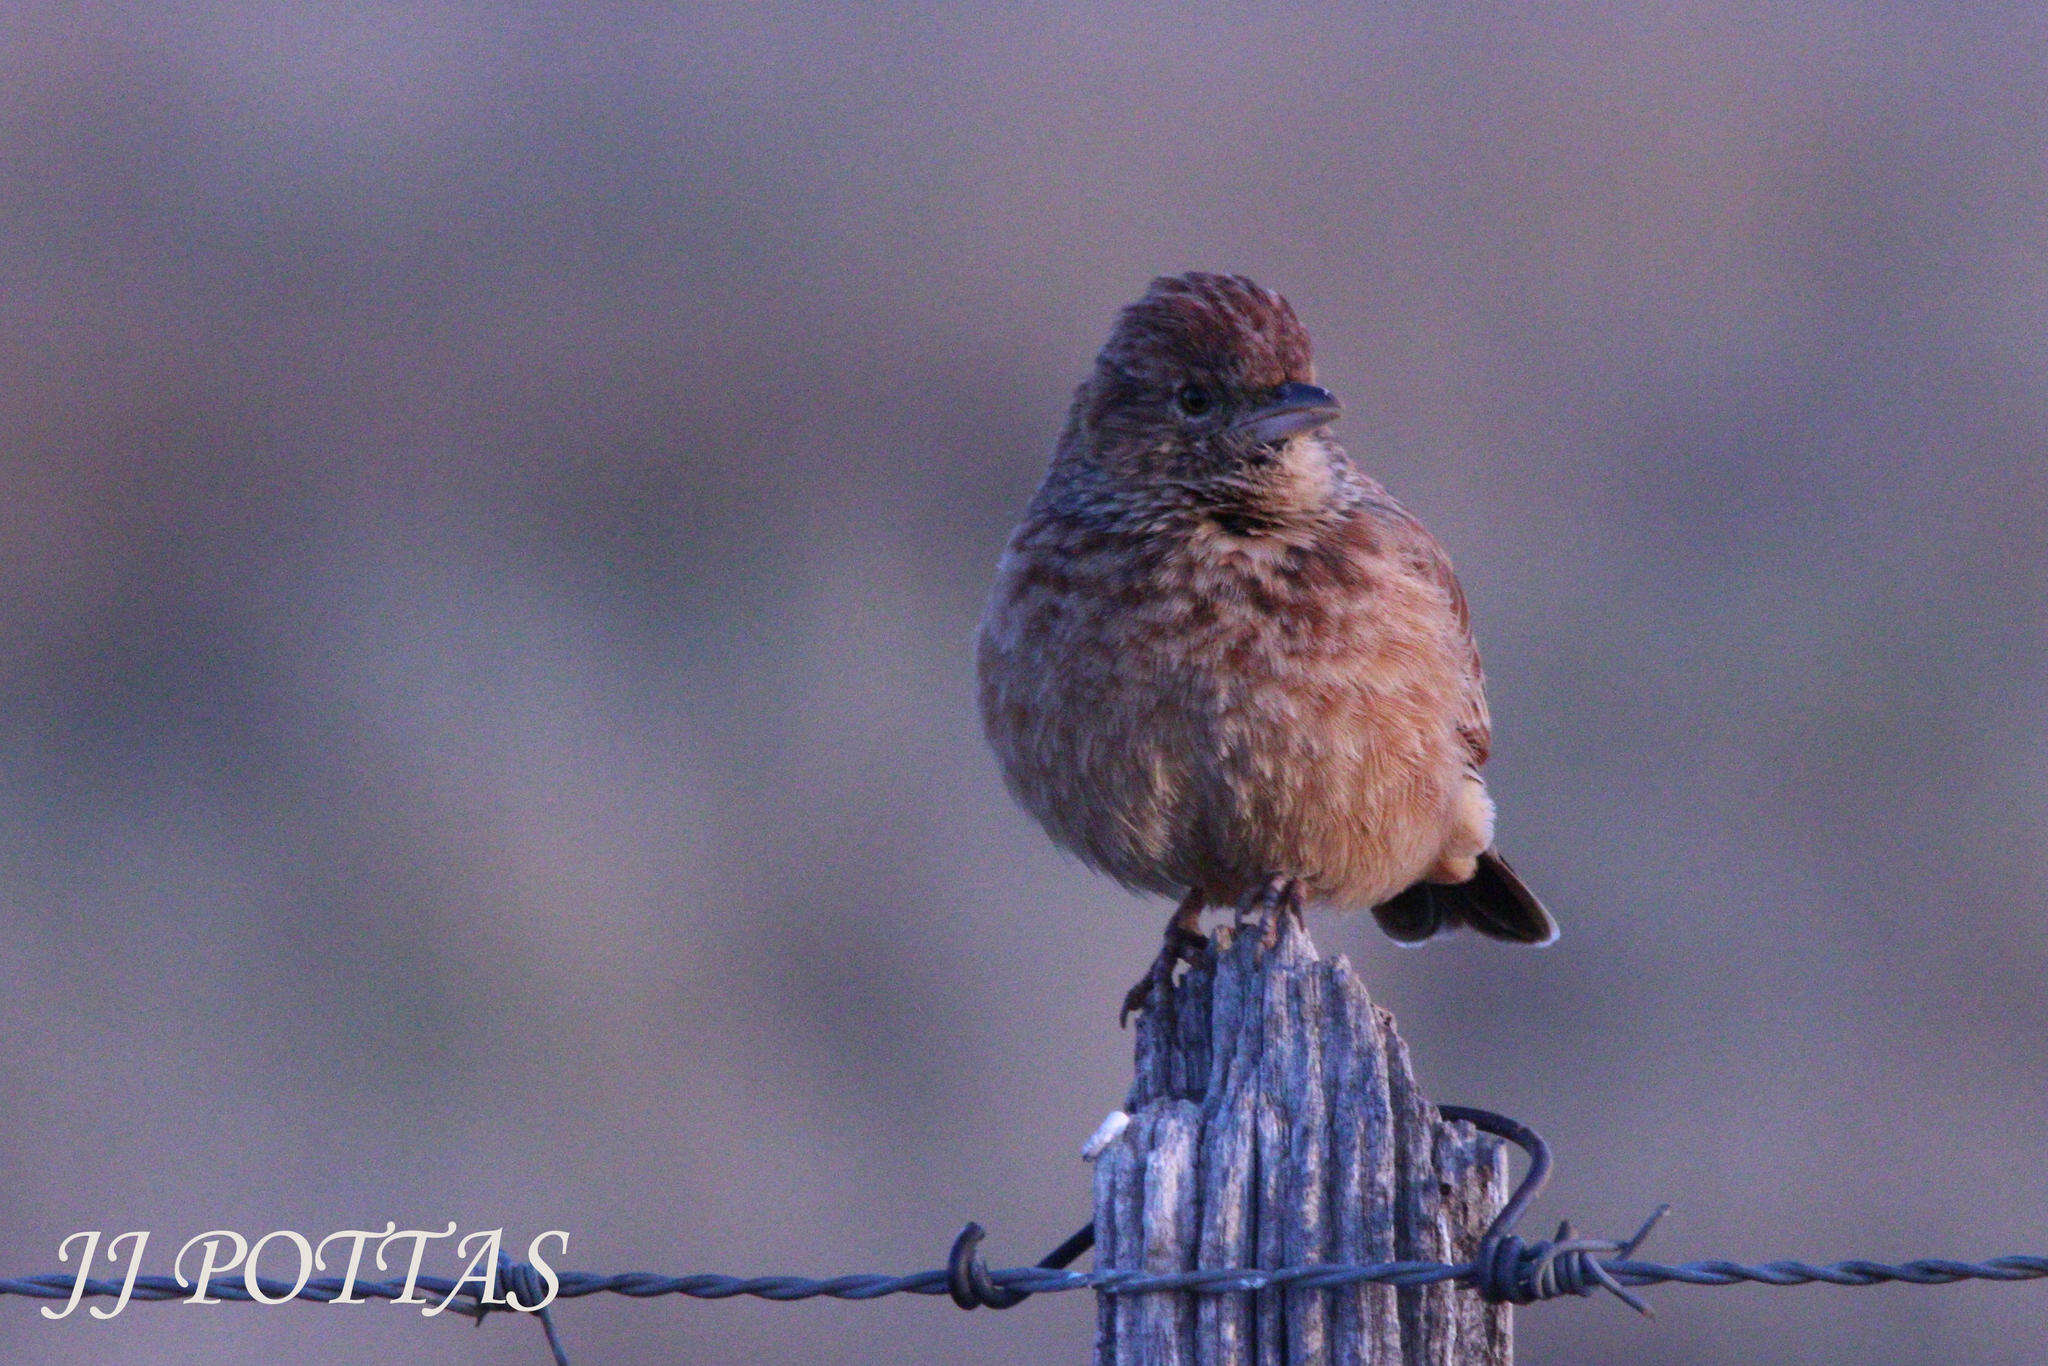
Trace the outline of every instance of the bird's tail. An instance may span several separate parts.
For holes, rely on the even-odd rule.
[[[1466,882],[1454,884],[1420,882],[1374,909],[1373,914],[1384,931],[1399,942],[1422,942],[1441,931],[1464,924],[1491,938],[1529,945],[1546,945],[1557,938],[1558,926],[1543,906],[1497,853],[1489,850],[1479,855],[1475,875]]]

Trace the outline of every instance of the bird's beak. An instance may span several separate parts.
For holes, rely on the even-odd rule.
[[[1327,425],[1341,417],[1342,407],[1330,392],[1318,386],[1299,382],[1290,382],[1277,387],[1268,403],[1247,413],[1232,424],[1232,430],[1259,446],[1276,445],[1300,433]]]

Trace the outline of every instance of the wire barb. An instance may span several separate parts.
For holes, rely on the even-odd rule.
[[[956,1239],[948,1256],[946,1279],[947,1290],[956,1305],[967,1310],[978,1308],[1006,1309],[1022,1302],[1036,1292],[996,1284],[979,1253],[979,1246],[986,1232],[979,1223],[969,1222]],[[1092,1222],[1078,1230],[1037,1264],[1040,1270],[1061,1270],[1094,1245],[1095,1232]]]
[[[500,1249],[496,1265],[500,1292],[507,1297],[508,1303],[495,1303],[479,1296],[469,1307],[458,1307],[458,1312],[470,1312],[479,1326],[493,1312],[514,1312],[511,1300],[522,1306],[539,1304],[548,1297],[547,1289],[537,1269],[529,1263],[516,1261]],[[571,1366],[554,1324],[551,1305],[535,1310],[526,1310],[540,1321],[555,1366]]]
[[[1544,1187],[1553,1164],[1548,1144],[1529,1126],[1496,1113],[1472,1107],[1445,1105],[1438,1108],[1445,1119],[1464,1122],[1521,1147],[1531,1160],[1528,1171],[1483,1236],[1467,1280],[1487,1302],[1524,1305],[1569,1294],[1586,1296],[1603,1287],[1644,1316],[1654,1317],[1647,1303],[1617,1279],[1606,1263],[1628,1260],[1670,1208],[1661,1204],[1628,1240],[1579,1237],[1568,1221],[1561,1223],[1554,1239],[1529,1242],[1515,1233],[1515,1225]]]

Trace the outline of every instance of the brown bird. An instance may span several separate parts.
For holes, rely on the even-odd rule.
[[[1200,939],[1198,916],[1209,905],[1278,916],[1310,900],[1371,909],[1391,937],[1412,943],[1459,924],[1514,943],[1548,944],[1558,933],[1550,916],[1493,849],[1494,806],[1481,775],[1491,730],[1465,599],[1446,555],[1429,533],[1329,438],[1340,405],[1315,382],[1309,339],[1286,299],[1239,276],[1194,273],[1157,280],[1121,314],[1075,399],[1046,478],[1008,544],[978,637],[983,723],[1012,793],[1059,845],[1130,888],[1181,897],[1157,963],[1126,1000],[1127,1015]]]

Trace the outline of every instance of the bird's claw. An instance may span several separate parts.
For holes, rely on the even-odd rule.
[[[1270,949],[1277,943],[1286,916],[1291,914],[1299,922],[1303,913],[1303,894],[1300,879],[1277,874],[1270,878],[1251,896],[1239,905],[1236,918],[1237,928],[1242,929],[1249,923],[1259,926],[1264,946]]]
[[[1119,1013],[1119,1028],[1127,1027],[1130,1017],[1147,1008],[1155,989],[1169,990],[1174,967],[1181,962],[1192,962],[1209,944],[1208,937],[1197,931],[1186,928],[1176,920],[1167,927],[1160,952],[1147,972],[1128,990]]]

